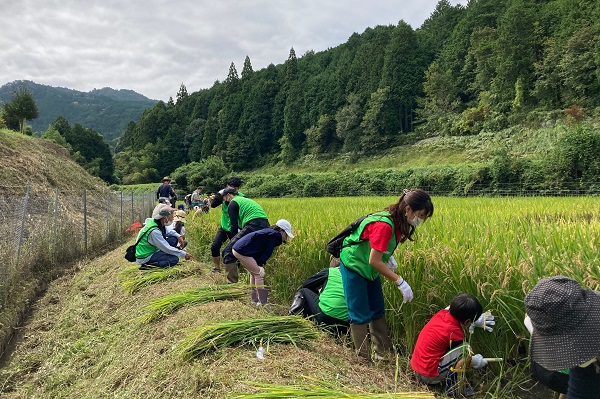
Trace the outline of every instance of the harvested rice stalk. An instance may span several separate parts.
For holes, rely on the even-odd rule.
[[[319,334],[313,323],[299,316],[273,316],[267,318],[224,321],[204,325],[191,331],[190,335],[184,339],[182,343],[177,346],[176,350],[187,360],[193,359],[213,350],[256,342],[290,343],[294,345],[317,338]]]
[[[201,270],[199,267],[185,268],[174,267],[168,268],[160,268],[152,268],[148,270],[142,270],[138,276],[131,280],[123,281],[122,286],[127,294],[134,294],[142,288],[148,286],[165,281],[186,277],[195,274],[199,274]]]
[[[256,393],[234,393],[227,397],[227,399],[253,399],[276,398],[284,399],[289,398],[340,399],[361,399],[365,398],[374,399],[435,399],[434,393],[426,392],[373,393],[351,392],[342,388],[326,386],[323,381],[323,385],[309,383],[301,385],[293,385],[287,386],[262,383],[248,382],[247,384],[261,391]]]
[[[156,321],[169,314],[173,313],[185,305],[199,304],[221,300],[236,299],[248,294],[249,287],[247,285],[235,284],[225,284],[221,285],[215,285],[173,294],[165,296],[154,301],[146,306],[147,313],[137,318],[140,323],[148,323]]]

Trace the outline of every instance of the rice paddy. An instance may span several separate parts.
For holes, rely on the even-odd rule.
[[[526,357],[529,336],[523,324],[524,312],[523,298],[539,278],[561,274],[573,277],[592,289],[600,289],[600,259],[597,254],[600,246],[600,197],[465,198],[433,197],[435,215],[418,228],[414,242],[408,242],[398,247],[394,255],[399,264],[398,273],[408,281],[414,291],[414,301],[402,305],[402,296],[392,282],[384,281],[388,323],[394,344],[400,352],[410,355],[419,332],[428,319],[438,310],[447,306],[456,294],[466,292],[478,297],[485,309],[492,311],[497,323],[492,334],[479,329],[470,338],[475,350],[487,357],[504,358],[510,364],[520,364]],[[357,217],[383,208],[396,201],[396,197],[333,198],[300,198],[258,199],[272,222],[283,217],[291,222],[296,238],[278,248],[265,267],[267,274],[266,284],[272,288],[271,297],[278,303],[290,303],[294,293],[305,278],[328,265],[329,256],[325,250],[325,243]],[[198,247],[208,246],[217,227],[220,212],[212,212],[190,226]],[[489,368],[498,371],[501,366],[496,364]]]

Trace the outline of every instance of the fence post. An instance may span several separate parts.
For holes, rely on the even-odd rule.
[[[106,226],[105,243],[108,242],[109,234],[109,226],[110,226],[109,222],[110,212],[109,214],[110,198],[110,194],[111,193],[107,192],[106,201]]]
[[[121,190],[120,195],[120,231],[122,234],[123,230],[123,193]]]
[[[132,191],[131,198],[131,223],[133,224],[135,222],[134,211],[134,194]]]
[[[59,188],[56,188],[55,193],[54,207],[53,214],[54,212],[53,219],[53,236],[52,251],[52,255],[53,259],[54,259],[56,255],[56,251],[57,229],[57,218],[58,208],[59,192]]]
[[[20,259],[20,255],[23,238],[25,224],[26,214],[29,196],[30,186],[29,182],[26,187],[26,193],[23,202],[21,217],[21,225],[19,231],[19,237],[17,254],[16,263],[18,265]]]
[[[87,191],[88,190],[84,189],[83,194],[83,198],[84,228],[84,253],[88,254],[87,253],[87,204],[86,195]]]

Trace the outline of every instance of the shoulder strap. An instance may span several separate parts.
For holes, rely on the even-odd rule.
[[[150,228],[140,236],[138,240],[137,240],[135,245],[137,246],[137,245],[145,235],[147,235],[152,231],[158,229],[158,227],[154,227],[154,226]]]

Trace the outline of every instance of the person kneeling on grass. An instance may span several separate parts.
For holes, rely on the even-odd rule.
[[[495,323],[493,315],[489,312],[484,313],[481,305],[475,297],[469,294],[463,293],[453,298],[449,307],[441,310],[434,315],[423,328],[418,337],[410,362],[420,382],[430,385],[444,384],[448,396],[472,396],[476,393],[468,388],[459,393],[459,387],[456,370],[464,370],[466,366],[478,369],[486,366],[487,362],[481,354],[472,355],[470,345],[465,340],[464,328],[469,328],[472,333],[474,327],[479,327],[491,332]]]
[[[272,255],[274,248],[286,242],[287,238],[294,238],[291,225],[287,220],[281,219],[276,222],[276,225],[249,233],[245,235],[234,243],[232,250],[233,254],[250,273],[250,284],[254,286],[264,286],[264,281],[265,271],[264,266],[266,262]],[[252,287],[251,292],[251,303],[256,306],[268,304],[268,289],[263,287]]]
[[[344,290],[341,277],[338,258],[333,258],[329,267],[307,278],[304,282],[301,289],[296,293],[289,312],[290,315],[294,314],[313,319],[318,324],[323,325],[337,336],[345,335],[349,329],[348,311],[344,295]]]
[[[164,204],[159,204],[154,209],[152,215],[152,219],[147,220],[145,227],[141,230],[137,238],[139,242],[136,246],[136,263],[140,265],[140,270],[149,269],[151,265],[163,268],[175,266],[178,262],[180,257],[186,260],[192,259],[192,255],[176,247],[178,245],[183,246],[184,242],[183,238],[177,234],[167,237],[166,226],[172,225],[174,209]]]

